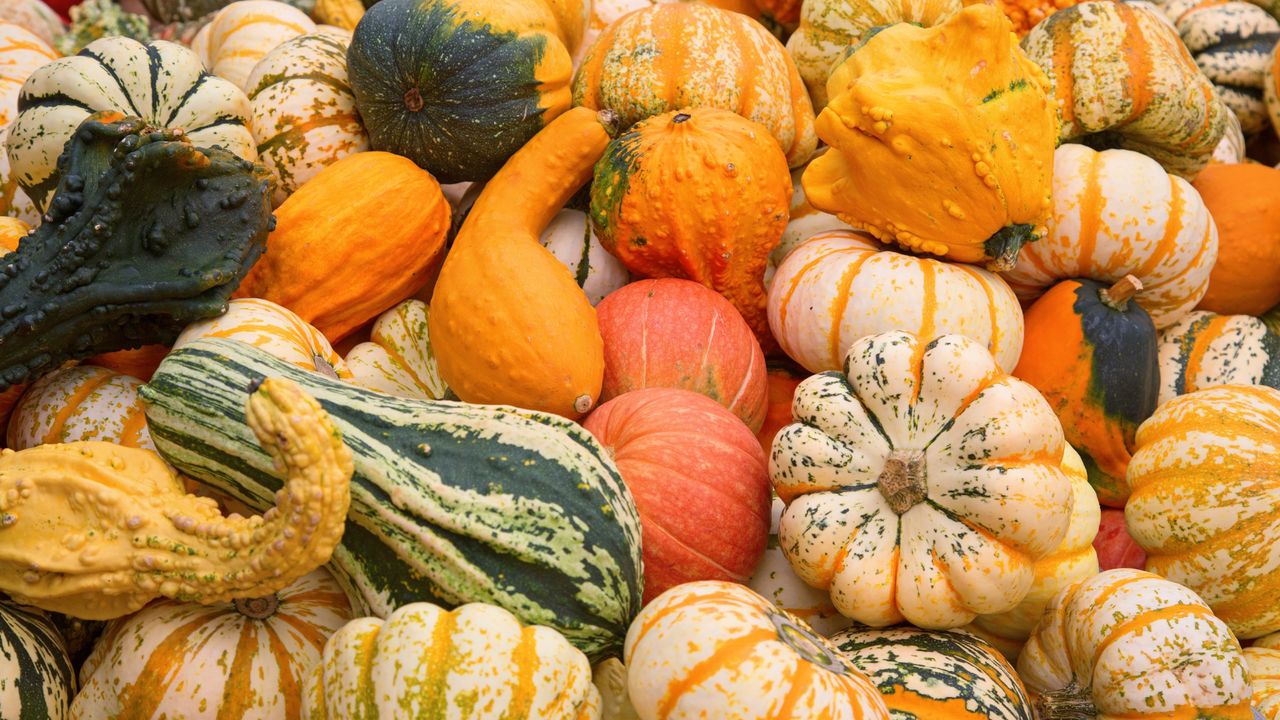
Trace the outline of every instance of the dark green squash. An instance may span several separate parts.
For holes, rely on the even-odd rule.
[[[46,614],[33,608],[19,606],[0,597],[0,718],[16,720],[57,719],[69,717],[69,709],[76,690],[76,673],[58,630]]]

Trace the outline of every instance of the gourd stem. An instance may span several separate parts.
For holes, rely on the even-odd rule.
[[[879,490],[895,513],[901,515],[923,500],[927,494],[925,455],[923,450],[899,449],[891,453],[878,479]]]
[[[672,120],[672,124],[680,124],[689,120],[691,117],[689,114],[681,112],[676,114]]]
[[[597,121],[605,130],[609,138],[616,138],[621,128],[621,120],[619,115],[613,110],[607,108],[598,111],[596,117]]]
[[[274,615],[279,606],[279,598],[273,594],[255,598],[239,598],[234,601],[234,606],[239,613],[251,619],[258,620],[264,620]]]
[[[1127,274],[1108,289],[1103,289],[1099,291],[1100,298],[1103,304],[1115,310],[1122,311],[1126,310],[1129,300],[1144,288],[1141,281],[1132,274]]]
[[[1099,714],[1087,689],[1081,688],[1074,680],[1065,687],[1057,691],[1040,694],[1036,699],[1034,709],[1036,720],[1094,720]]]
[[[987,264],[987,269],[994,272],[1011,270],[1016,264],[1019,253],[1022,246],[1037,239],[1037,227],[1030,224],[1013,224],[1005,227],[998,231],[984,242],[984,251],[990,259]]]

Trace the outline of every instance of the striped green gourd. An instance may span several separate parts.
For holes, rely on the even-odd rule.
[[[52,622],[43,612],[0,600],[0,720],[60,720],[67,717],[75,687],[75,672],[61,636]]]
[[[600,657],[620,651],[628,625],[641,606],[640,524],[634,503],[610,457],[586,431],[561,417],[504,406],[482,406],[398,398],[299,369],[251,346],[226,339],[200,339],[170,353],[141,392],[152,437],[160,453],[176,467],[258,509],[269,508],[282,484],[245,423],[244,410],[249,390],[265,377],[286,377],[300,384],[330,414],[355,457],[350,516],[341,545],[331,563],[354,602],[381,618],[406,603],[424,601],[444,605],[484,602],[504,607],[526,623],[553,627],[590,656]]]

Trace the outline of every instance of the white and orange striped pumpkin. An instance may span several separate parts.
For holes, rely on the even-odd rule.
[[[1014,294],[1000,277],[979,267],[898,253],[863,234],[848,230],[834,230],[812,236],[789,254],[776,273],[767,298],[771,332],[788,355],[813,373],[839,369],[850,344],[862,337],[892,330],[907,330],[928,340],[943,334],[962,334],[985,346],[1005,370],[1013,370],[1021,354],[1024,327],[1022,311]]]
[[[351,373],[344,360],[336,352],[322,333],[290,310],[273,302],[257,298],[238,298],[230,301],[226,312],[222,315],[192,324],[185,328],[172,347],[176,349],[199,338],[210,337],[234,339],[254,346],[280,359],[307,370],[349,380]]]
[[[1158,402],[1162,404],[1177,396],[1220,385],[1233,384],[1254,384],[1280,388],[1280,334],[1260,318],[1247,315],[1220,315],[1205,311],[1195,311],[1160,332],[1158,348],[1160,383]]]
[[[41,0],[5,0],[0,6],[0,21],[18,25],[32,32],[46,44],[52,46],[60,35],[67,31],[64,22],[57,13]]]
[[[94,440],[112,442],[131,447],[155,449],[148,430],[138,389],[143,383],[139,379],[102,367],[86,365],[56,370],[42,377],[30,386],[22,396],[10,417],[7,430],[7,448],[22,450],[44,444]]]
[[[1250,675],[1253,693],[1253,704],[1264,720],[1280,720],[1280,632],[1259,639],[1243,651]]]
[[[1280,545],[1276,540],[1280,521],[1280,391],[1264,386],[1224,385],[1177,397],[1160,406],[1138,429],[1135,449],[1126,474],[1131,493],[1125,508],[1126,529],[1147,554],[1146,569],[1194,590],[1240,638],[1256,638],[1280,630]]]
[[[317,25],[302,11],[278,0],[240,0],[223,7],[197,34],[190,45],[209,72],[227,80],[244,90],[249,91],[248,80],[256,64],[279,45],[295,37],[316,32]]]
[[[1021,299],[1032,300],[1060,279],[1082,277],[1109,284],[1132,273],[1142,283],[1143,291],[1136,301],[1147,311],[1158,329],[1171,325],[1192,310],[1207,291],[1210,272],[1217,257],[1218,230],[1197,191],[1184,179],[1167,173],[1157,162],[1141,154],[1125,150],[1095,151],[1082,145],[1064,144],[1055,151],[1051,214],[1046,237],[1023,247],[1016,266],[1005,277]]]
[[[744,586],[718,580],[682,584],[659,595],[640,612],[629,629],[624,650],[630,701],[640,717],[649,720],[708,718],[743,720],[807,720],[826,717],[835,720],[888,720],[889,714],[876,688],[844,658],[836,647],[805,624]]]
[[[779,536],[779,523],[786,504],[775,496],[772,502],[772,514],[770,532],[765,552],[747,585],[781,609],[802,620],[821,635],[827,636],[852,624],[852,620],[840,614],[835,608],[827,592],[812,587],[799,578],[791,567],[781,547]]]
[[[0,129],[7,127],[17,115],[17,103],[20,87],[35,69],[59,57],[58,53],[43,40],[32,32],[16,24],[0,21]]]
[[[1017,672],[1036,700],[1040,717],[1173,720],[1197,718],[1219,720],[1252,720],[1248,674],[1238,641],[1197,595],[1189,589],[1146,572],[1129,569],[1112,569],[1063,590],[1055,596],[1017,662]]]
[[[474,720],[597,720],[600,716],[600,694],[592,682],[592,669],[585,655],[552,628],[522,624],[513,614],[497,606],[470,602],[450,612],[430,603],[410,603],[395,610],[386,619],[362,618],[350,622],[331,637],[324,647],[323,658],[304,678],[303,720],[347,720],[355,718],[447,717]]]
[[[184,720],[279,720],[300,718],[303,675],[319,660],[326,639],[351,619],[348,597],[325,569],[316,569],[273,596],[208,606],[165,599],[153,603],[138,613],[112,622],[80,671],[82,690],[73,703],[71,716],[80,720],[120,720],[124,718],[180,718]]]
[[[402,302],[377,318],[372,329],[370,341],[357,345],[347,353],[346,362],[353,384],[400,397],[428,400],[444,399],[449,388],[440,376],[428,333],[429,306],[424,302],[411,299]]]

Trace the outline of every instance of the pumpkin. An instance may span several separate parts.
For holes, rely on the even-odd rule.
[[[1273,564],[1271,536],[1278,493],[1270,471],[1280,460],[1274,439],[1280,431],[1280,391],[1262,386],[1227,385],[1202,390],[1164,402],[1138,432],[1137,445],[1127,477],[1132,492],[1124,510],[1128,531],[1147,554],[1146,569],[1194,590],[1240,638],[1254,638],[1280,630],[1280,606],[1275,601],[1280,588],[1280,573]]]
[[[430,310],[426,303],[410,298],[382,314],[375,322],[370,333],[370,341],[355,346],[347,353],[346,362],[353,384],[399,397],[427,400],[440,400],[446,397],[448,388],[440,376],[427,329]]]
[[[931,28],[899,23],[874,35],[834,68],[828,82],[829,103],[816,119],[816,132],[832,149],[813,161],[803,174],[804,191],[815,208],[833,213],[849,224],[914,251],[1002,269],[1011,268],[1020,246],[1041,237],[1049,210],[1055,139],[1053,110],[1044,73],[1019,50],[1008,20],[993,6],[973,5]]]
[[[443,248],[451,212],[434,177],[405,158],[385,152],[364,152],[350,155],[326,167],[276,209],[276,227],[267,240],[267,253],[249,272],[234,296],[266,299],[292,310],[334,342],[418,291]]]
[[[591,47],[573,79],[573,103],[593,109],[610,109],[617,113],[624,129],[651,117],[679,110],[716,109],[730,111],[763,126],[777,142],[790,166],[800,166],[810,158],[818,142],[813,129],[813,108],[794,64],[779,41],[759,24],[741,14],[698,3],[659,4],[631,13],[606,28]]]
[[[876,627],[907,621],[922,628],[943,629],[962,626],[981,614],[1007,612],[1024,600],[1035,580],[1035,562],[1059,546],[1069,529],[1073,498],[1070,482],[1060,469],[1063,453],[1062,430],[1049,405],[1032,386],[1006,374],[983,346],[961,335],[944,335],[931,340],[896,331],[861,338],[850,346],[842,373],[818,374],[799,384],[793,408],[797,421],[777,434],[769,461],[773,489],[787,505],[779,527],[780,545],[798,576],[811,585],[828,591],[837,610],[856,621]]]
[[[232,339],[255,346],[280,359],[307,370],[338,378],[349,379],[353,376],[341,356],[337,354],[323,334],[290,310],[272,302],[256,298],[237,298],[229,302],[225,313],[217,317],[191,324],[179,336],[172,347],[176,349],[201,338],[215,337]]]
[[[139,379],[104,368],[92,366],[79,366],[60,369],[43,376],[29,387],[16,406],[9,420],[7,435],[7,447],[20,450],[46,444],[93,440],[117,443],[128,447],[154,449],[146,423],[138,388],[143,383]]]
[[[1159,334],[1159,405],[1175,397],[1211,387],[1232,384],[1254,384],[1280,388],[1280,334],[1261,319],[1245,315],[1218,315],[1196,310]]]
[[[1127,531],[1123,509],[1103,508],[1098,532],[1093,544],[1097,553],[1099,567],[1103,570],[1122,568],[1144,569],[1146,561],[1146,554]]]
[[[149,381],[159,364],[171,348],[166,345],[153,344],[142,346],[138,348],[109,352],[94,356],[86,360],[85,364],[94,365],[106,368],[125,375],[130,375],[144,382]]]
[[[805,194],[802,183],[802,175],[807,165],[792,170],[791,174],[793,191],[789,213],[789,220],[778,245],[770,254],[765,273],[765,288],[770,288],[777,269],[789,253],[809,238],[829,230],[853,230],[851,226],[833,215],[814,208]],[[826,152],[829,148],[823,147],[814,156]]]
[[[199,57],[187,48],[164,40],[145,44],[123,37],[108,37],[93,42],[75,56],[57,59],[38,68],[26,81],[18,98],[19,115],[10,128],[7,146],[10,171],[38,209],[45,210],[60,176],[55,164],[69,139],[84,120],[97,111],[116,111],[140,116],[149,126],[181,128],[190,143],[201,148],[221,147],[250,162],[258,157],[250,128],[250,104],[242,91],[229,81],[205,75]]]
[[[581,44],[573,56],[574,68],[579,67],[601,32],[623,17],[637,10],[660,4],[680,2],[700,2],[723,9],[742,13],[756,20],[760,20],[761,10],[753,0],[592,0],[590,16]]]
[[[221,8],[193,39],[191,46],[210,73],[230,81],[247,92],[251,89],[248,80],[258,62],[283,42],[316,31],[316,25],[304,12],[277,0],[239,0]]]
[[[1144,289],[1135,302],[1146,310],[1157,329],[1168,327],[1190,311],[1204,295],[1217,254],[1218,230],[1195,188],[1183,179],[1165,172],[1158,163],[1139,153],[1123,150],[1095,151],[1082,145],[1064,144],[1057,149],[1054,156],[1053,203],[1046,237],[1022,249],[1016,267],[1004,275],[1021,300],[1032,301],[1050,286],[1065,278],[1086,278],[1108,285],[1132,274]]]
[[[605,249],[590,222],[588,215],[582,211],[566,208],[557,213],[542,233],[541,242],[558,260],[568,268],[592,305],[597,305],[609,294],[630,282],[630,276],[625,265]]]
[[[589,660],[552,628],[524,624],[503,608],[479,603],[466,604],[450,612],[430,603],[414,603],[399,608],[385,619],[361,618],[346,624],[325,643],[322,660],[305,677],[302,718],[309,720],[404,717],[407,712],[490,720],[517,718],[532,720],[589,720],[600,716],[600,694],[593,684]]]
[[[301,708],[300,688],[305,674],[320,658],[325,640],[352,618],[349,601],[327,571],[318,568],[274,594],[213,605],[202,605],[174,600],[159,600],[135,614],[112,622],[81,670],[83,688],[73,704],[73,715],[82,720],[105,720],[126,717],[178,717],[188,720],[298,718]]]
[[[591,218],[604,246],[634,274],[645,277],[676,277],[696,280],[725,296],[744,317],[763,347],[771,348],[763,278],[769,254],[777,244],[787,223],[791,189],[786,160],[761,126],[725,110],[699,108],[652,116],[611,142],[596,167],[591,189]]]
[[[694,282],[674,279],[636,281],[610,294],[597,308],[599,326],[604,345],[605,368],[601,396],[605,401],[635,390],[657,387],[677,388],[705,394],[731,411],[754,431],[760,429],[767,406],[765,359],[750,329],[726,299]]]
[[[1075,4],[1079,0],[997,0],[997,5],[1011,21],[1015,31],[1019,37],[1025,36],[1030,29],[1047,17],[1057,11]]]
[[[1253,703],[1264,720],[1277,720],[1280,716],[1280,636],[1272,635],[1261,639],[1252,646],[1244,649],[1243,654],[1248,667],[1253,693]]]
[[[318,22],[352,32],[367,9],[360,0],[316,0],[313,16]]]
[[[348,54],[348,77],[373,148],[406,156],[445,183],[486,180],[494,175],[506,160],[570,105],[571,53],[576,46],[570,29],[558,21],[553,4],[539,0],[382,0],[368,10],[356,27]]]
[[[840,614],[835,608],[828,593],[811,587],[798,577],[791,567],[780,545],[779,536],[779,523],[786,504],[774,496],[771,509],[771,522],[767,546],[758,565],[747,585],[782,610],[804,622],[816,632],[825,637],[851,625],[853,621]]]
[[[1251,720],[1249,681],[1238,641],[1193,591],[1143,571],[1120,569],[1107,571],[1064,589],[1055,596],[1017,662],[1017,672],[1034,698],[1039,717],[1155,719],[1200,718],[1219,720]]]
[[[44,720],[64,720],[70,717],[69,710],[77,686],[75,670],[62,637],[53,622],[41,611],[0,600],[0,678],[0,706],[6,719],[23,720],[29,717]]]
[[[59,57],[58,53],[37,35],[23,27],[12,23],[0,21],[0,130],[6,127],[16,118],[19,90],[28,77],[39,67]]]
[[[770,495],[765,455],[751,430],[719,403],[703,395],[678,388],[649,388],[623,394],[603,404],[584,420],[583,425],[609,451],[635,501],[641,520],[645,602],[649,601],[673,586],[699,580],[747,581],[764,551],[768,534]]]
[[[680,584],[655,599],[637,616],[628,633],[624,652],[630,701],[641,718],[660,720],[697,717],[732,718],[736,720],[806,720],[812,718],[840,718],[844,720],[887,720],[890,716],[874,685],[845,659],[831,642],[815,634],[811,628],[742,585],[716,581]]]
[[[925,720],[1035,720],[1034,708],[1014,670],[997,649],[980,639],[964,632],[933,631],[901,627],[884,629],[850,628],[833,635],[830,639],[850,663],[876,685],[892,717]]]
[[[1037,388],[1053,408],[1061,422],[1067,442],[1079,449],[1088,470],[1089,481],[1104,504],[1122,508],[1129,491],[1124,479],[1137,428],[1156,409],[1159,380],[1156,330],[1148,315],[1132,298],[1142,287],[1131,274],[1110,287],[1086,279],[1061,281],[1026,311],[1027,349],[1012,374]]]
[[[42,215],[19,184],[16,176],[12,174],[7,153],[4,149],[7,143],[9,128],[0,128],[0,216],[13,218],[21,221],[28,226],[39,224]]]
[[[767,455],[771,449],[773,440],[779,430],[795,421],[791,411],[795,390],[799,384],[808,374],[791,363],[782,361],[771,361],[767,363],[766,384],[766,409],[764,421],[757,433],[757,438]]]
[[[1191,180],[1208,162],[1226,129],[1228,107],[1193,60],[1171,23],[1151,3],[1103,1],[1083,2],[1053,14],[1030,30],[1022,42],[1023,50],[1046,72],[1057,107],[1059,136],[1062,143],[1082,142],[1094,147],[1134,150],[1157,160],[1169,173]]]
[[[909,330],[926,339],[945,334],[963,334],[988,348],[1002,368],[1013,369],[1023,349],[1023,316],[1016,297],[1001,277],[980,268],[894,252],[868,236],[850,230],[834,230],[815,235],[792,251],[776,272],[769,294],[769,323],[783,350],[805,368],[814,373],[840,369],[849,345],[863,336],[899,329]]]
[[[1246,142],[1238,119],[1234,112],[1228,114],[1227,130],[1213,153],[1210,165],[1219,163],[1230,164],[1247,162]]]
[[[1280,170],[1254,163],[1229,165],[1211,165],[1199,174],[1193,185],[1213,218],[1219,236],[1217,260],[1210,273],[1208,289],[1196,308],[1222,314],[1260,315],[1280,303],[1280,209],[1266,199],[1280,195]]]
[[[367,150],[369,143],[348,82],[345,53],[350,40],[350,33],[316,32],[291,38],[273,49],[254,66],[244,85],[252,105],[252,123],[260,161],[271,174],[275,186],[274,201],[277,205],[323,169],[349,155]]]
[[[604,372],[603,349],[594,309],[571,274],[537,239],[548,223],[589,178],[608,141],[614,119],[610,114],[575,108],[557,119],[519,150],[478,196],[445,261],[432,295],[429,331],[442,378],[463,402],[509,404],[578,418],[594,407]]]
[[[17,25],[36,35],[45,44],[52,47],[58,36],[65,32],[65,24],[55,11],[41,0],[12,0],[0,6],[0,21]]]

